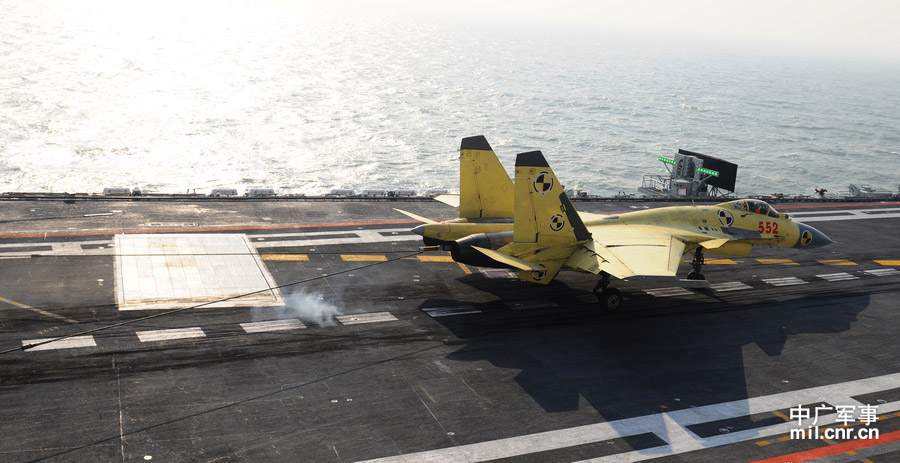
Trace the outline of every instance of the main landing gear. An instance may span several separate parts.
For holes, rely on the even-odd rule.
[[[698,246],[694,252],[692,262],[691,260],[692,270],[687,274],[686,278],[690,280],[705,280],[705,277],[700,273],[702,269],[702,265],[704,264],[704,257],[702,253],[702,247]]]
[[[620,309],[623,300],[621,292],[614,288],[609,288],[610,276],[607,272],[600,272],[601,279],[598,282],[593,291],[598,298],[601,310],[608,313],[615,313]]]

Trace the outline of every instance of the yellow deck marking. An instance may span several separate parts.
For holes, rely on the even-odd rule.
[[[69,323],[75,324],[79,323],[77,321],[72,319],[49,312],[20,303],[6,298],[0,297],[0,301],[23,309],[29,310],[42,315],[53,318],[65,321]]]
[[[900,412],[894,412],[893,414],[896,416],[900,417]]]
[[[471,271],[465,264],[461,263],[458,262],[459,267],[467,274],[471,274],[472,273]]]
[[[791,437],[789,436],[783,436],[778,438],[779,441],[784,442],[791,440]]]
[[[262,260],[271,261],[300,261],[309,262],[309,256],[305,254],[260,254]]]
[[[800,265],[790,259],[755,259],[759,262],[763,264],[773,264],[794,265]]]
[[[756,442],[756,445],[761,446],[766,446],[771,444],[771,442],[763,440],[764,441],[760,441]]]
[[[774,415],[779,417],[786,421],[790,421],[789,417],[782,412],[778,411],[772,413],[774,414]]]
[[[848,452],[844,452],[848,455],[854,455],[858,454],[854,451],[846,451]]]
[[[421,262],[445,262],[450,263],[454,262],[451,256],[442,256],[438,255],[438,256],[429,255],[427,256],[417,256]]]
[[[341,259],[346,262],[384,262],[388,260],[385,255],[346,255],[342,254]]]
[[[873,262],[886,266],[900,266],[900,260],[876,260]]]
[[[832,260],[819,260],[819,262],[826,265],[845,266],[855,266],[859,264],[845,259],[834,259]]]

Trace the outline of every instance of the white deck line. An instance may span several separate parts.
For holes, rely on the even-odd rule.
[[[643,291],[650,295],[657,297],[668,297],[673,296],[690,295],[694,293],[685,289],[681,287],[667,287],[663,288],[659,288],[647,289]]]
[[[871,213],[875,213],[874,215],[883,215],[884,211],[900,212],[900,208],[895,207],[891,208],[881,208],[859,209],[838,210],[828,211],[809,211],[787,212],[791,217],[798,216],[814,215],[837,214],[869,215],[873,215]],[[790,209],[790,206],[785,209]]]
[[[816,276],[825,280],[830,281],[840,281],[860,279],[858,277],[845,272],[841,272],[839,273],[826,274],[816,275]]]
[[[763,281],[771,285],[776,286],[790,286],[795,285],[808,284],[808,282],[803,280],[796,277],[784,277],[786,278],[763,279]]]
[[[159,330],[142,331],[136,332],[136,334],[141,342],[151,342],[171,340],[196,338],[205,337],[206,335],[200,327],[192,327],[190,328],[186,328]]]
[[[372,313],[349,315],[343,315],[335,317],[338,321],[344,325],[352,325],[372,323],[382,322],[397,321],[398,319],[389,312],[375,312],[377,313]]]
[[[254,322],[242,323],[239,325],[248,333],[254,333],[301,329],[305,329],[307,327],[298,319],[288,319],[286,320],[278,320]]]
[[[900,270],[893,268],[885,268],[883,269],[878,269],[864,270],[864,272],[871,275],[880,277],[883,276],[890,276],[900,274]]]
[[[827,215],[806,217],[800,216],[800,213],[789,213],[790,216],[800,222],[805,223],[810,222],[833,221],[858,220],[863,219],[877,219],[900,218],[900,213],[867,213],[869,212],[891,210],[898,210],[897,209],[879,209],[857,210],[829,211],[835,213],[841,213],[842,215],[831,216]]]
[[[96,347],[96,343],[93,337],[94,336],[87,335],[83,336],[76,336],[55,341],[28,349],[28,351],[38,351],[53,350],[88,347]],[[58,339],[60,338],[45,338],[41,339],[22,340],[22,344],[24,346]]]
[[[864,405],[850,397],[896,388],[900,378],[900,373],[887,375],[806,389],[650,415],[478,443],[370,460],[362,463],[409,463],[418,462],[469,463],[513,457],[652,432],[669,444],[663,446],[611,455],[583,461],[596,463],[635,462],[787,433],[792,429],[805,428],[812,420],[807,420],[800,424],[795,420],[771,426],[701,438],[689,431],[686,426],[778,410],[823,401],[833,405]],[[882,414],[900,410],[900,401],[878,405],[877,412]],[[837,422],[837,413],[818,418],[819,426]]]

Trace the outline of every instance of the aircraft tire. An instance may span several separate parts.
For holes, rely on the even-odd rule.
[[[686,277],[687,279],[692,280],[705,280],[705,278],[703,274],[699,273],[689,273]]]
[[[614,288],[608,288],[599,293],[600,309],[607,313],[617,313],[621,308],[623,302],[623,298],[621,292]]]

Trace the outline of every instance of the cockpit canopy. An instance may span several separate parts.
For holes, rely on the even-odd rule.
[[[778,218],[779,216],[778,212],[766,202],[760,200],[746,199],[740,199],[720,204],[717,206],[731,208],[738,211],[746,211],[771,217]]]

